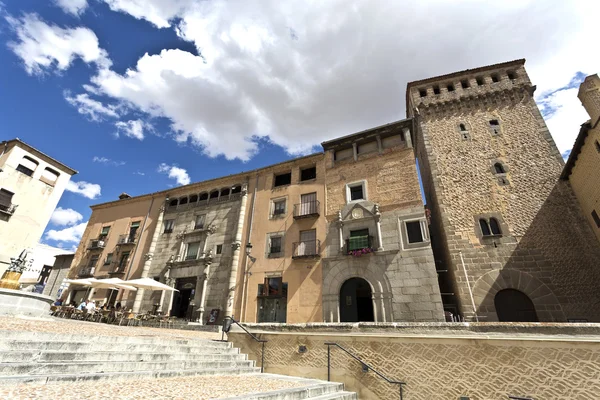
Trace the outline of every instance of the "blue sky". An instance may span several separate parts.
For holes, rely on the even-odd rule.
[[[554,137],[562,153],[571,147],[580,125],[587,118],[576,97],[577,85],[585,75],[597,72],[600,58],[592,49],[594,6],[582,1],[508,1],[501,4],[465,0],[449,3],[433,0],[407,5],[334,0],[307,5],[302,1],[254,1],[66,0],[44,1],[22,0],[3,4],[0,9],[0,102],[1,140],[18,137],[79,171],[70,190],[66,191],[43,239],[46,243],[70,248],[76,244],[90,215],[89,205],[116,199],[121,192],[138,195],[181,184],[248,170],[319,150],[321,141],[404,118],[404,90],[408,81],[517,58],[528,58],[527,69],[538,89],[536,98],[543,110]]]

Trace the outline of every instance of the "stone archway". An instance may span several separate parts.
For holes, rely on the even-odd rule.
[[[534,304],[528,296],[519,290],[513,289],[504,289],[497,292],[494,298],[494,303],[497,316],[500,322],[539,322]]]
[[[528,297],[533,304],[536,315],[539,320],[544,322],[557,321],[565,321],[565,317],[560,303],[555,295],[548,286],[530,274],[518,270],[506,269],[501,270],[492,270],[480,277],[473,286],[473,295],[475,302],[478,316],[484,321],[499,321],[499,317],[496,311],[496,307],[494,301],[497,293],[505,289],[511,289],[519,291]]]

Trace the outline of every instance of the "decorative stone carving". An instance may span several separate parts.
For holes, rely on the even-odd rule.
[[[235,242],[231,244],[232,250],[235,251],[239,250],[240,246],[241,248],[241,243],[239,242]]]
[[[342,214],[341,210],[339,211],[338,212],[338,221],[337,221],[340,226],[343,225],[343,221]]]
[[[166,210],[166,206],[164,205],[159,208],[159,213],[164,213]]]
[[[357,208],[353,209],[351,214],[353,219],[360,219],[364,217],[364,214],[362,208]]]
[[[217,230],[217,226],[213,224],[210,224],[206,229],[206,231],[207,235],[214,234]]]
[[[184,238],[185,234],[186,234],[187,228],[185,229],[180,233],[176,234],[176,239],[180,240]]]
[[[147,253],[145,254],[144,255],[144,260],[147,261],[151,261],[153,258],[153,253]]]

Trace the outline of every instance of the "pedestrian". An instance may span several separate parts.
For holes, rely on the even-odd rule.
[[[88,302],[86,308],[89,314],[94,312],[96,308],[95,301],[94,302],[93,300]]]
[[[82,311],[86,308],[87,304],[85,300],[82,300],[82,301],[77,308],[78,310]]]

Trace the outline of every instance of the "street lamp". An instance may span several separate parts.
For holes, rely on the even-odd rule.
[[[256,258],[251,256],[252,247],[253,247],[251,243],[249,241],[246,245],[245,250],[247,257],[254,263],[256,260]]]

